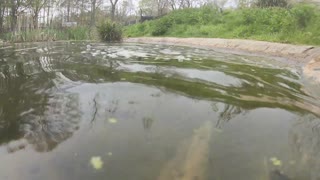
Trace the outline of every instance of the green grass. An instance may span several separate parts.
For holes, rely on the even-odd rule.
[[[232,10],[226,10],[223,12],[219,12],[215,7],[206,7],[180,10],[171,12],[171,13],[159,19],[142,23],[127,27],[123,30],[126,37],[154,36],[188,37],[230,38],[247,39],[298,44],[320,45],[320,10],[311,5],[300,4],[289,8],[248,8]]]
[[[80,27],[75,27],[71,28],[56,30],[58,29],[53,29],[35,30],[23,32],[13,33],[8,33],[2,34],[0,38],[6,41],[11,42],[34,42],[38,41],[59,40],[90,40],[95,39],[94,35],[91,34],[93,34],[88,27],[84,27],[78,26]]]

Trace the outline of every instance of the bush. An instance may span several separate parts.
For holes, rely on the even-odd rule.
[[[199,8],[188,8],[171,12],[165,16],[158,19],[131,26],[126,27],[125,31],[126,35],[131,37],[144,36],[162,36],[185,37],[195,37],[236,38],[262,40],[269,41],[289,43],[320,45],[320,10],[311,5],[299,4],[289,8],[273,7],[259,8],[255,6],[250,8],[232,9],[221,11],[214,7],[206,6]]]
[[[99,23],[101,24],[97,26],[97,30],[100,38],[102,41],[109,42],[117,42],[122,41],[122,27],[118,24],[114,22],[108,21],[104,21],[106,22]]]
[[[151,35],[156,36],[160,36],[165,34],[173,24],[172,20],[168,17],[164,17],[160,19],[155,22],[153,30],[151,33]]]
[[[315,17],[315,12],[318,10],[314,7],[309,5],[302,5],[304,4],[297,6],[293,8],[292,9],[291,11],[295,18],[298,26],[300,28],[305,28],[312,18]]]

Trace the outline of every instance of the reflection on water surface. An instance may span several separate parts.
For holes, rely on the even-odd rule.
[[[32,180],[53,179],[112,179],[149,180],[180,179],[184,180],[221,179],[303,179],[318,179],[320,163],[319,155],[320,109],[319,99],[308,92],[317,91],[305,85],[300,73],[295,68],[267,58],[234,55],[198,49],[155,45],[131,44],[114,44],[80,43],[21,44],[11,48],[0,49],[0,159],[1,163],[0,174],[1,179],[28,179]]]

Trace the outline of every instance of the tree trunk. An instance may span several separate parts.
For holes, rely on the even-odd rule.
[[[158,4],[157,7],[157,16],[161,16],[161,11],[160,4]]]
[[[4,32],[3,31],[3,17],[1,15],[0,20],[0,33]]]
[[[70,5],[70,0],[68,0],[67,11],[67,22],[70,22],[70,9],[71,3]]]
[[[17,12],[13,11],[11,13],[11,31],[14,32],[16,31],[17,19],[16,13]]]
[[[34,29],[38,29],[38,21],[39,13],[37,12],[35,12],[33,16],[33,21]]]
[[[10,22],[11,27],[10,27],[12,32],[15,32],[16,31],[17,19],[17,9],[16,5],[17,6],[14,0],[11,0],[11,12],[10,10],[11,24]]]
[[[115,0],[113,3],[113,0],[110,0],[111,6],[111,20],[114,21],[115,20],[115,16],[116,6],[118,2],[118,0]]]
[[[4,12],[3,14],[5,8],[2,2],[0,2],[0,33],[3,32],[3,24],[4,18],[3,20],[4,16]]]
[[[82,26],[84,23],[84,0],[82,0],[81,3],[81,7],[80,20]]]
[[[176,10],[176,5],[174,0],[171,0],[170,5],[171,5],[171,9],[174,10]]]
[[[96,8],[96,0],[92,0],[91,15],[90,26],[93,27],[95,26],[95,22]]]
[[[49,2],[47,9],[47,27],[51,26],[50,25],[50,5],[51,5]]]
[[[114,21],[115,19],[115,11],[116,7],[117,6],[113,5],[111,7],[111,20]]]
[[[3,12],[3,8],[2,10],[0,6],[0,33],[3,32],[3,28],[4,18],[3,20],[4,14],[1,12]]]

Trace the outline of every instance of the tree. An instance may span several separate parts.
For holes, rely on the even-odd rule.
[[[110,0],[111,6],[111,20],[114,20],[115,18],[115,16],[116,6],[119,0]]]
[[[96,22],[97,10],[99,10],[99,7],[103,4],[102,1],[103,0],[90,0],[91,7],[90,24],[91,27],[94,27],[96,23],[94,22]]]
[[[139,2],[139,6],[140,14],[141,16],[145,15],[144,16],[150,15],[149,16],[154,14],[155,5],[153,0],[141,0]]]
[[[47,9],[47,24],[48,26],[51,25],[54,15],[57,12],[54,10],[58,5],[59,7],[59,0],[47,0],[47,3],[45,4],[43,8],[44,8],[44,11],[46,7]]]
[[[184,8],[192,8],[194,3],[194,0],[180,0],[181,7]]]
[[[47,5],[48,0],[27,0],[26,5],[27,3],[27,7],[31,9],[33,16],[32,14],[33,19],[33,23],[34,29],[38,29],[38,25],[39,15],[40,11],[44,8],[45,5]]]
[[[1,1],[0,2],[0,34],[3,30],[4,22],[4,17],[6,8],[7,4],[6,6],[7,1],[5,0]]]
[[[287,0],[259,0],[256,2],[256,6],[263,8],[270,7],[287,7],[288,5],[288,4]]]
[[[171,0],[142,0],[139,2],[139,6],[141,14],[142,15],[155,15],[160,16],[166,13],[174,1],[170,2],[172,3],[168,2]]]
[[[122,20],[120,21],[124,22],[127,20],[125,19],[129,17],[133,14],[134,10],[134,3],[133,5],[132,0],[124,0],[122,1],[121,1],[117,11],[118,11],[117,15],[119,20]]]
[[[9,0],[8,5],[10,8],[10,27],[12,32],[16,32],[17,21],[17,17],[18,11],[22,6],[23,5],[23,1],[21,0]]]
[[[173,10],[180,9],[182,6],[181,7],[183,0],[168,0],[168,3],[172,11]]]
[[[96,0],[91,0],[91,15],[90,26],[93,27],[94,27],[95,23],[96,11],[96,2],[97,4]]]
[[[165,14],[166,9],[168,9],[169,2],[167,1],[169,0],[154,0],[156,1],[157,9],[157,15],[160,16],[164,14]]]
[[[71,18],[72,14],[72,10],[81,2],[78,0],[58,0],[58,2],[57,3],[60,8],[63,8],[59,10],[63,12],[63,18],[68,22],[72,21]]]

